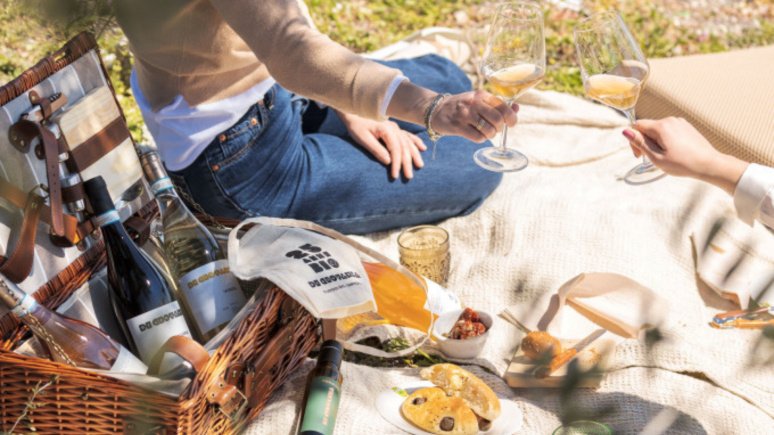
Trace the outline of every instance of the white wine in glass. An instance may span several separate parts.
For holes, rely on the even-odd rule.
[[[506,102],[510,106],[516,98],[539,83],[544,78],[545,64],[545,48],[543,14],[538,4],[529,2],[510,2],[499,4],[488,36],[481,67],[492,92]],[[508,129],[507,124],[503,130],[500,147],[492,146],[480,149],[474,155],[475,162],[485,169],[497,172],[512,172],[521,170],[528,166],[528,158],[518,151],[507,147],[507,135]]]
[[[605,12],[594,15],[581,21],[575,31],[575,43],[586,95],[593,100],[622,111],[627,117],[632,125],[635,121],[635,105],[648,77],[649,67],[644,55],[620,15],[614,12]],[[647,157],[643,157],[642,163],[629,171],[624,178],[627,183],[635,185],[648,183],[663,177],[664,173],[649,161]]]
[[[518,98],[524,92],[538,84],[542,80],[544,75],[542,67],[528,63],[524,63],[494,71],[484,71],[485,75],[493,93],[503,98],[510,99]]]
[[[588,97],[621,111],[625,111],[634,107],[637,101],[641,87],[641,83],[638,79],[607,74],[597,74],[588,78],[585,84],[585,89]]]

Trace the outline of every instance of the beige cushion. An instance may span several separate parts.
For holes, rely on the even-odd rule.
[[[638,118],[650,118],[655,119],[671,116],[683,117],[693,124],[720,150],[746,160],[774,166],[774,45],[722,53],[650,60],[651,74],[636,108]]]

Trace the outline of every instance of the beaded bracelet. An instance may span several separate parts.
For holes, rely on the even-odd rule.
[[[438,94],[432,101],[427,108],[425,112],[424,119],[424,123],[430,139],[433,142],[435,142],[442,136],[431,128],[431,119],[436,110],[444,99],[451,95],[447,93],[445,94]]]

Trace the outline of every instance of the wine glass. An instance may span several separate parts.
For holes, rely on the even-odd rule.
[[[491,26],[482,60],[481,69],[493,93],[501,98],[510,106],[514,100],[543,79],[545,68],[545,48],[543,14],[538,4],[529,2],[507,2],[499,5]],[[500,147],[493,146],[480,149],[474,154],[474,160],[480,166],[488,170],[498,172],[510,172],[522,170],[528,165],[528,158],[520,152],[507,147],[507,137],[508,125],[503,130]]]
[[[581,21],[574,31],[576,50],[586,95],[592,99],[623,112],[632,125],[635,121],[635,106],[649,73],[649,66],[645,57],[620,15],[615,12],[605,12],[593,15]],[[644,155],[642,163],[629,171],[623,179],[629,184],[636,185],[648,183],[663,177],[665,173],[652,164]]]

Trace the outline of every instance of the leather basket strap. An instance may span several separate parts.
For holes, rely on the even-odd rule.
[[[63,202],[68,203],[84,200],[86,196],[85,191],[83,187],[83,183],[79,181],[79,183],[71,186],[62,188],[62,194]]]
[[[122,117],[118,116],[104,128],[94,135],[76,147],[71,152],[71,159],[76,169],[79,173],[89,167],[130,137],[130,133],[124,122]]]
[[[40,137],[42,145],[47,177],[49,197],[49,222],[51,229],[51,233],[56,236],[64,236],[64,231],[62,197],[60,180],[59,163],[60,145],[57,139],[52,132],[38,123],[23,119],[11,126],[9,133],[9,137],[12,142],[21,140],[30,142],[36,137]]]
[[[245,410],[255,407],[261,399],[271,394],[271,378],[269,371],[278,364],[280,360],[293,345],[293,332],[289,324],[281,328],[270,340],[262,350],[260,355],[253,364],[247,365],[240,363],[231,364],[222,375],[209,384],[206,393],[207,401],[212,405],[217,405],[220,411],[234,421]],[[240,391],[240,381],[244,381]]]
[[[270,341],[252,365],[252,369],[245,374],[244,387],[245,395],[248,400],[248,407],[252,408],[256,406],[261,399],[271,393],[271,377],[270,370],[278,364],[280,360],[293,346],[294,336],[293,331],[290,325],[286,325],[280,329]]]
[[[71,245],[76,245],[84,238],[93,232],[94,228],[90,220],[79,223],[76,218],[68,214],[62,214],[64,229],[64,233],[62,237]],[[20,209],[25,209],[28,195],[12,184],[0,177],[0,198],[4,198],[12,205]],[[50,225],[50,217],[51,213],[49,207],[44,204],[40,204],[40,220]]]
[[[42,202],[43,198],[31,192],[28,196],[24,208],[23,222],[16,245],[12,252],[8,257],[0,256],[0,272],[14,282],[19,283],[25,280],[31,274],[34,256],[35,241]]]
[[[189,338],[181,336],[173,336],[168,339],[156,354],[149,365],[148,373],[154,375],[158,373],[165,354],[172,353],[177,355],[190,364],[197,374],[203,370],[209,361],[209,354],[199,343]]]

